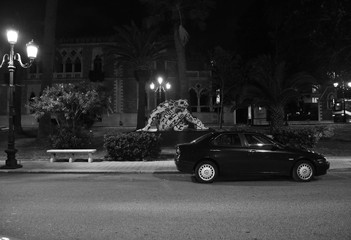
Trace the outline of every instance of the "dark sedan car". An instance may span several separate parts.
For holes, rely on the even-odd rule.
[[[270,174],[291,176],[294,180],[305,182],[310,181],[313,177],[326,174],[330,164],[323,155],[308,150],[298,149],[293,149],[282,145],[276,142],[268,136],[262,134],[249,132],[211,132],[196,139],[190,143],[178,144],[176,147],[175,163],[179,171],[189,173],[194,173],[197,181],[204,183],[210,183],[214,181],[218,175],[243,176],[262,174]]]

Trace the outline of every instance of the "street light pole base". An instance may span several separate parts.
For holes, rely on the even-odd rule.
[[[3,166],[0,167],[0,169],[16,169],[24,167],[23,166],[19,164],[15,163],[17,164],[7,164]]]
[[[0,167],[2,169],[15,169],[20,168],[23,166],[19,164],[18,164],[16,159],[15,157],[17,150],[18,149],[8,149],[4,151],[7,153],[7,159],[5,163],[5,165]]]

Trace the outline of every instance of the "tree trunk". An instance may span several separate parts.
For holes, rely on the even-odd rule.
[[[185,48],[182,44],[179,35],[179,25],[178,23],[174,25],[174,39],[177,57],[178,75],[178,85],[175,90],[176,94],[176,98],[185,99],[189,99],[189,89],[186,72],[186,61]]]
[[[150,72],[147,70],[137,70],[135,74],[138,81],[138,103],[137,122],[137,129],[140,129],[144,127],[145,125],[146,118],[145,107],[146,94],[145,89],[146,82],[149,80],[150,76]]]
[[[44,35],[44,39],[43,43],[44,43],[42,50],[43,52],[42,57],[43,55],[43,73],[41,83],[41,91],[48,87],[52,86],[53,71],[55,48],[55,37],[57,13],[57,4],[58,0],[46,0],[45,20]],[[51,132],[51,117],[48,113],[41,118],[39,122],[38,137],[39,139],[47,137]]]
[[[277,129],[281,128],[284,124],[284,106],[282,105],[273,105],[275,106],[270,106],[271,114],[271,119],[270,130],[272,134],[276,129]]]

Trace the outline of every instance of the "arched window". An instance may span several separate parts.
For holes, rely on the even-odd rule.
[[[93,69],[95,72],[102,72],[102,60],[100,56],[98,55],[97,54],[94,60],[94,64]]]
[[[201,91],[200,96],[200,100],[201,112],[208,112],[210,111],[209,104],[210,100],[209,91],[208,93],[207,89],[205,89]]]
[[[74,72],[81,72],[82,71],[81,62],[79,58],[78,57],[75,59],[74,66]]]
[[[72,60],[69,58],[68,57],[65,63],[65,72],[69,72],[69,73],[73,71],[73,69]]]

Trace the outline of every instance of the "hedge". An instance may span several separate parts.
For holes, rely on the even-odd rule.
[[[119,133],[118,132],[113,134],[104,136],[104,146],[108,152],[104,159],[111,161],[133,161],[150,160],[156,158],[160,155],[161,150],[160,145],[160,136],[153,133],[141,132]]]

